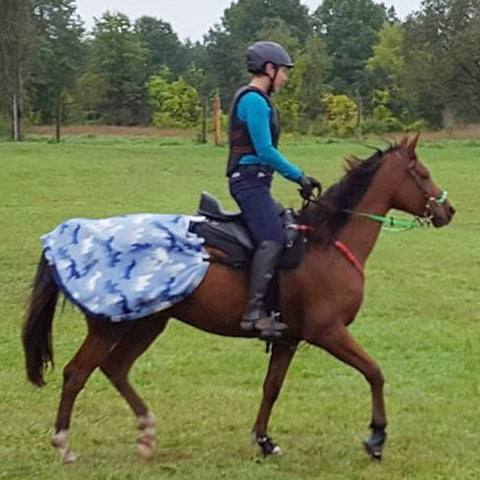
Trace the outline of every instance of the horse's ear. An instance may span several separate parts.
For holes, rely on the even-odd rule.
[[[418,142],[420,134],[421,133],[417,133],[414,138],[410,141],[407,148],[408,148],[408,152],[412,158],[414,156],[415,152]]]
[[[408,135],[403,135],[398,142],[397,145],[402,149],[407,147],[408,139]]]

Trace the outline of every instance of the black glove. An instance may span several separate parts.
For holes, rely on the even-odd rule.
[[[314,189],[318,189],[318,194],[320,194],[322,189],[320,182],[314,178],[310,176],[302,175],[298,181],[301,187],[299,191],[302,198],[306,199],[308,200],[312,195]]]

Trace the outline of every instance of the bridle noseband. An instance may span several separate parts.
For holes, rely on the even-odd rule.
[[[412,177],[422,193],[425,199],[425,205],[424,212],[422,216],[417,218],[420,223],[423,224],[431,225],[435,217],[433,207],[443,205],[446,201],[448,197],[448,193],[446,190],[442,190],[440,196],[436,197],[429,194],[425,186],[420,177],[420,175],[416,169],[418,160],[415,156],[415,158],[411,159],[407,167],[408,172]]]

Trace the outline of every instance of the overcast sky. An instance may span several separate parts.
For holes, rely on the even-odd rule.
[[[219,23],[225,9],[231,5],[231,0],[95,0],[76,0],[77,12],[85,22],[87,29],[91,28],[93,24],[93,17],[99,18],[105,11],[122,12],[134,20],[143,15],[154,16],[170,23],[180,39],[202,40],[203,36],[215,23]],[[409,13],[419,8],[421,0],[382,0],[388,6],[393,5],[398,15],[403,18]],[[309,7],[312,12],[321,4],[321,0],[301,0],[301,3]]]

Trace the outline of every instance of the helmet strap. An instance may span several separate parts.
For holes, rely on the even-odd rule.
[[[267,93],[268,93],[269,96],[273,93],[275,92],[275,83],[279,69],[278,66],[274,65],[274,68],[275,72],[272,78],[269,74],[268,76],[271,81],[269,88]]]

